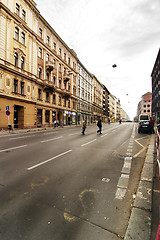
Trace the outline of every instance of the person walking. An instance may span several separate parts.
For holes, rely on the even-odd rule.
[[[82,122],[82,133],[84,136],[85,133],[87,122],[88,121],[84,120]]]
[[[102,131],[102,123],[100,118],[97,123],[97,125],[99,129],[97,130],[97,134],[98,133],[102,134],[101,129]]]

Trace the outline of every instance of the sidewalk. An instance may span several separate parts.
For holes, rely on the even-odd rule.
[[[159,217],[159,203],[157,200],[157,194],[159,200],[159,186],[157,190],[153,188],[157,188],[157,182],[159,179],[159,177],[157,177],[157,166],[155,144],[155,134],[151,135],[150,144],[148,147],[148,149],[145,160],[138,189],[137,191],[135,200],[131,214],[127,230],[125,236],[124,240],[155,240],[156,235],[158,227]]]
[[[61,127],[62,126],[54,127],[42,127],[38,128],[37,127],[35,128],[23,129],[19,129],[13,128],[15,129],[8,131],[10,130],[1,130],[0,132],[0,136],[5,135],[12,134],[25,133],[34,132],[47,131],[52,130],[61,129],[69,127],[74,127],[79,126],[81,125],[68,125]]]

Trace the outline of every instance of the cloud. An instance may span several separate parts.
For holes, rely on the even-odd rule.
[[[160,5],[159,0],[106,0],[77,0],[47,0],[47,4],[42,0],[36,0],[37,6],[43,16],[66,43],[69,47],[74,49],[81,61],[88,70],[96,75],[100,82],[104,83],[110,92],[121,98],[123,104],[125,105],[125,97],[127,92],[132,99],[131,100],[134,110],[140,99],[140,96],[146,92],[151,90],[151,83],[150,76],[157,54],[159,48],[160,30],[159,26],[160,18]],[[118,67],[114,70],[111,66],[116,63]]]

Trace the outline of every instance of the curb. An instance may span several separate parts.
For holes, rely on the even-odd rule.
[[[136,195],[135,201],[133,207],[129,221],[129,224],[125,235],[124,240],[134,240],[141,239],[150,240],[151,234],[152,209],[152,194],[153,182],[154,156],[153,158],[154,149],[155,135],[152,135],[150,141],[150,145],[149,145],[144,164],[142,172],[141,177]]]

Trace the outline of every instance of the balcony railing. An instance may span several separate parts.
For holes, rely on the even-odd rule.
[[[54,63],[50,61],[46,61],[46,70],[49,71],[53,71],[54,67],[55,69]]]
[[[62,89],[61,88],[62,96],[67,99],[71,96],[71,94],[70,90]]]
[[[67,82],[70,80],[70,76],[66,74],[63,76],[64,81]]]
[[[52,91],[52,92],[55,91],[55,86],[53,82],[48,80],[45,80],[43,81],[44,85],[44,89],[48,89]]]

